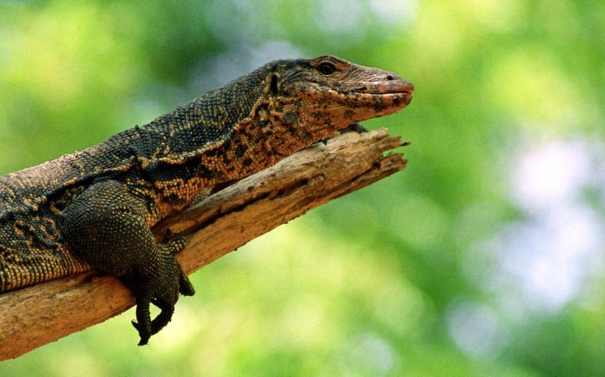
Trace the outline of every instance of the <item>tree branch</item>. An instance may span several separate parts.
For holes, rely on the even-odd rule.
[[[170,218],[153,229],[159,240],[171,232],[185,234],[190,244],[176,256],[185,271],[189,274],[280,225],[326,202],[359,189],[403,169],[406,163],[401,154],[389,154],[384,157],[384,152],[403,145],[399,137],[388,135],[385,128],[362,134],[349,132],[328,141],[325,145],[320,143],[287,158],[275,166],[242,180],[207,198],[194,208]],[[104,321],[125,311],[134,305],[134,298],[117,278],[90,271],[0,295],[1,316],[0,321],[0,361],[16,357],[45,344]]]

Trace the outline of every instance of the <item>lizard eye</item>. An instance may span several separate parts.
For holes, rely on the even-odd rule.
[[[333,74],[336,70],[336,68],[332,63],[326,62],[322,62],[318,67],[319,72],[323,74],[324,75],[329,75]]]

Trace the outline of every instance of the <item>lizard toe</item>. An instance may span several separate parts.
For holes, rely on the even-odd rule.
[[[151,301],[147,298],[137,298],[136,316],[138,322],[132,321],[132,324],[139,333],[140,340],[138,344],[140,346],[148,344],[148,341],[152,334],[152,328],[150,316],[150,305]]]
[[[179,281],[179,291],[182,295],[187,296],[193,296],[195,293],[195,289],[188,277],[184,272],[182,272]]]
[[[171,321],[174,311],[175,305],[158,299],[152,301],[152,303],[160,309],[160,313],[151,321],[151,335],[155,335]]]

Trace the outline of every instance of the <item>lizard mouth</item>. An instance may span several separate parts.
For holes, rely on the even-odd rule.
[[[376,82],[365,83],[354,87],[342,88],[337,91],[346,96],[352,96],[363,102],[368,102],[375,103],[379,102],[399,108],[405,107],[411,102],[414,89],[413,84],[400,78],[391,76],[391,80]]]
[[[410,103],[413,97],[411,91],[402,91],[400,92],[395,92],[375,94],[368,94],[374,99],[378,99],[382,98],[384,100],[389,100],[395,102],[404,102],[406,105]]]
[[[403,90],[399,91],[395,91],[383,93],[359,93],[353,94],[357,96],[360,103],[365,103],[373,106],[377,108],[385,106],[393,110],[386,113],[390,113],[401,109],[409,105],[412,100],[413,96],[412,97],[413,90]]]
[[[394,85],[389,88],[382,87],[379,89],[366,86],[366,85],[355,88],[346,88],[349,90],[335,89],[328,89],[325,94],[332,92],[335,96],[331,98],[337,103],[340,103],[346,106],[351,106],[356,109],[362,111],[361,109],[372,109],[372,117],[388,115],[396,112],[406,107],[412,101],[413,87],[410,83],[409,85]],[[357,120],[360,121],[364,120],[369,118]]]
[[[357,86],[351,87],[342,91],[345,92],[363,94],[372,94],[376,95],[387,94],[406,94],[410,96],[414,93],[414,86],[409,82],[398,77],[388,76],[390,78],[385,81],[363,83]]]
[[[412,86],[411,88],[403,88],[399,90],[395,90],[389,93],[403,93],[409,95],[411,97],[413,93],[414,90]]]

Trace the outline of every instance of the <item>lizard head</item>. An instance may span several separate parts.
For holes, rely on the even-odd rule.
[[[392,72],[357,65],[333,56],[322,56],[314,59],[301,59],[276,61],[269,77],[268,90],[272,100],[272,106],[282,117],[281,121],[294,123],[309,137],[317,141],[327,137],[335,131],[343,129],[357,122],[394,113],[408,105],[412,99],[413,85]]]

